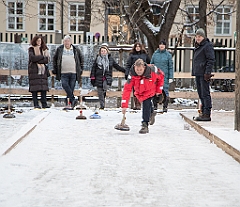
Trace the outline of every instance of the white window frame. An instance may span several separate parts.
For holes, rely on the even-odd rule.
[[[9,0],[6,2],[8,6],[8,3],[14,3],[14,9],[15,13],[17,9],[17,3],[22,3],[23,5],[22,14],[9,14],[9,9],[7,5],[6,9],[6,16],[7,14],[6,18],[7,20],[6,27],[6,31],[12,31],[21,32],[25,31],[25,3],[23,0],[21,1],[11,0]],[[17,29],[17,18],[18,18],[21,17],[23,22],[22,21],[23,28],[21,29]],[[14,29],[9,28],[9,17],[15,18],[14,19]]]
[[[186,6],[186,11],[188,12],[189,10],[187,9],[192,9],[194,10],[193,13],[190,14],[194,14],[193,18],[193,22],[190,22],[188,17],[186,17],[185,23],[188,24],[193,23],[196,19],[198,22],[199,18],[199,13],[200,12],[196,13],[196,9],[198,9],[199,12],[199,7],[198,5],[194,6],[192,5],[188,5],[190,6]],[[186,34],[191,35],[193,34],[194,35],[197,28],[196,29],[196,25],[193,25],[192,28],[192,32],[189,32],[188,29],[189,28],[191,27],[186,27]]]
[[[232,32],[232,14],[229,15],[230,19],[229,17],[229,20],[224,20],[224,15],[222,15],[222,18],[219,22],[217,19],[217,15],[218,15],[220,14],[215,14],[215,21],[214,32],[215,36],[231,36]],[[222,7],[218,7],[216,11],[218,11],[218,9],[222,9],[222,13],[225,14],[225,12],[226,14],[225,9],[229,9],[231,14],[232,10],[232,7],[230,6],[220,6]],[[224,23],[229,23],[229,32],[228,34],[224,34]],[[220,23],[218,22],[222,23],[221,28],[222,32],[221,30],[221,33],[217,33],[217,23]]]
[[[56,18],[56,3],[54,2],[42,1],[38,1],[38,21],[37,19],[38,23],[38,32],[55,32]],[[40,27],[40,19],[43,18],[47,20],[49,19],[53,19],[53,30],[47,30],[49,29],[43,30],[41,30]],[[46,6],[46,15],[40,15],[40,4],[45,4]],[[48,16],[48,11],[47,6],[49,5],[53,5],[53,16]],[[46,20],[46,28],[48,28],[48,23]]]
[[[74,2],[69,2],[69,8],[68,6],[69,12],[68,19],[69,19],[68,23],[68,27],[69,33],[83,33],[82,29],[81,31],[78,31],[78,24],[78,20],[83,20],[83,21],[85,20],[85,16],[86,8],[85,3],[79,2],[80,3]],[[71,14],[71,5],[76,5],[76,9],[77,7],[76,11],[77,15],[76,17],[72,17]],[[78,6],[84,6],[84,11],[83,9],[84,16],[78,16]],[[71,20],[75,20],[74,19],[76,20],[76,29],[77,31],[72,31],[71,28]]]

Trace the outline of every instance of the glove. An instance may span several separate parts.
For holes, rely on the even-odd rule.
[[[208,82],[210,82],[211,77],[215,76],[213,75],[215,74],[204,74],[204,80]]]
[[[173,79],[169,79],[169,83],[172,83],[173,81]]]
[[[91,77],[91,81],[90,79],[92,85],[95,86],[95,77]]]
[[[157,103],[162,103],[163,99],[163,94],[158,94],[160,95],[156,95],[156,99],[155,99]]]

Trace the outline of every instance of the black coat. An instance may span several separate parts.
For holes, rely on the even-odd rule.
[[[150,63],[150,59],[148,55],[148,54],[143,51],[139,51],[141,52],[131,53],[130,52],[129,58],[127,60],[125,68],[126,72],[125,70],[125,76],[127,76],[128,75],[131,68],[136,61],[138,59],[142,59],[145,63],[149,64]]]
[[[214,50],[212,43],[208,40],[210,39],[204,39],[199,45],[197,44],[194,50],[194,54],[192,64],[192,75],[195,76],[202,76],[205,74],[211,74],[212,70],[214,66],[215,59]]]
[[[55,74],[56,74],[56,79],[60,81],[61,79],[62,60],[62,56],[64,47],[64,45],[60,45],[57,49],[53,58],[53,69],[52,73]],[[83,61],[84,59],[82,54],[80,50],[81,49],[79,49],[73,45],[72,44],[73,49],[75,62],[76,74],[77,81],[80,82],[83,69]]]
[[[102,87],[103,87],[103,80],[105,80],[106,78],[107,84],[107,85],[111,86],[112,82],[112,77],[113,67],[119,71],[123,72],[124,74],[125,70],[125,69],[118,65],[115,61],[110,54],[108,54],[109,64],[109,70],[104,72],[106,73],[104,75],[103,73],[103,69],[98,67],[97,61],[97,57],[95,60],[90,74],[91,81],[93,85],[93,86]]]
[[[39,75],[38,72],[38,68],[37,63],[40,64],[47,64],[49,60],[49,58],[42,55],[35,56],[34,49],[35,48],[31,47],[29,49],[29,59],[28,68],[29,86],[29,90],[30,92],[43,91],[47,91],[49,90],[48,85],[48,78],[47,74],[48,72],[45,68],[45,72],[43,75]],[[43,54],[42,50],[40,50],[41,52],[41,54]]]

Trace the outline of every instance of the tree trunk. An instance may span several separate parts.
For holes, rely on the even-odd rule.
[[[168,42],[170,32],[178,9],[180,5],[181,1],[182,0],[173,0],[175,1],[171,1],[169,6],[168,11],[165,17],[165,21],[161,26],[161,27],[160,31],[152,31],[152,30],[146,23],[146,21],[150,21],[149,20],[145,11],[147,7],[146,1],[142,7],[135,3],[131,3],[128,8],[129,12],[129,13],[133,14],[130,18],[130,22],[136,24],[139,29],[146,37],[148,41],[148,48],[149,56],[151,57],[153,53],[158,47],[160,40],[164,39]],[[135,27],[134,24],[133,27]]]
[[[237,39],[236,50],[235,55],[236,53],[235,71],[235,126],[235,130],[240,131],[240,15],[236,15],[236,25]],[[236,14],[239,14],[240,10],[240,3],[238,0],[237,3],[237,10]]]
[[[206,13],[207,5],[207,0],[202,0],[200,1],[199,2],[199,16],[200,20],[198,24],[199,29],[200,28],[203,28],[206,34],[207,37],[206,23],[207,21]]]

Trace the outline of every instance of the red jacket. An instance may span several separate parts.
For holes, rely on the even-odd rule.
[[[146,65],[145,64],[146,68],[143,75],[142,76],[138,76],[135,72],[133,66],[131,69],[130,74],[127,81],[124,86],[122,97],[122,108],[128,108],[128,104],[132,90],[133,86],[135,91],[134,94],[140,102],[141,102],[149,98],[154,96],[157,93],[161,94],[162,92],[164,81],[164,73],[154,65]]]

